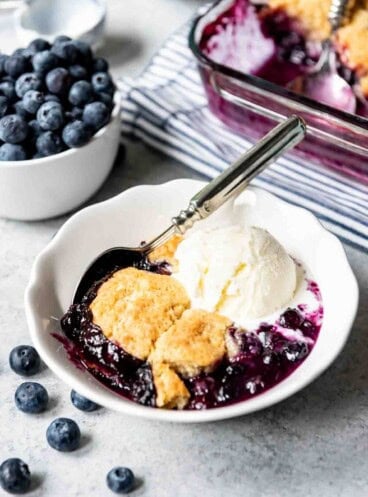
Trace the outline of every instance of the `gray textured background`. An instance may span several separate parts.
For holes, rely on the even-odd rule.
[[[43,222],[25,223],[0,220],[0,330],[1,336],[0,359],[0,460],[13,456],[25,458],[36,477],[32,496],[68,497],[113,495],[105,487],[105,474],[113,466],[118,464],[130,466],[142,480],[142,485],[131,495],[153,497],[241,497],[321,497],[366,497],[368,493],[368,429],[367,325],[368,321],[368,256],[347,246],[348,257],[358,278],[361,292],[359,312],[351,337],[343,352],[332,367],[311,385],[293,397],[269,409],[246,417],[214,424],[196,425],[170,425],[138,420],[104,410],[86,415],[74,409],[69,402],[69,390],[46,369],[38,378],[48,389],[51,396],[51,410],[34,418],[16,410],[13,404],[13,393],[21,380],[9,371],[7,357],[12,346],[29,341],[23,306],[23,294],[34,258],[64,221],[66,217]],[[109,54],[115,75],[132,75],[138,71],[167,34],[182,23],[200,2],[185,0],[109,0],[108,41],[102,53]],[[92,202],[103,200],[131,186],[142,183],[157,183],[180,177],[198,177],[183,166],[139,144],[129,144],[126,159],[120,154],[110,178]],[[61,454],[49,449],[45,441],[45,429],[54,416],[71,416],[79,422],[83,433],[83,448],[72,454]]]

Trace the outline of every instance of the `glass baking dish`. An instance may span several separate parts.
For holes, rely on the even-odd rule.
[[[341,111],[290,91],[280,86],[255,76],[243,73],[210,60],[199,47],[204,29],[232,6],[236,0],[219,0],[205,13],[195,19],[189,35],[189,45],[198,63],[200,73],[207,96],[210,109],[216,116],[233,130],[244,137],[254,140],[258,139],[271,129],[274,125],[292,114],[296,114],[304,118],[308,125],[308,131],[305,140],[288,155],[302,158],[306,164],[311,163],[328,167],[368,184],[368,119]]]

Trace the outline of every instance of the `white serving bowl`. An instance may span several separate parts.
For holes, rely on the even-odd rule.
[[[102,44],[106,19],[106,0],[34,0],[22,4],[14,13],[14,22],[19,42],[27,46],[35,38],[41,37],[52,43],[57,35],[65,35],[85,41],[96,48]]]
[[[358,287],[342,246],[338,239],[322,227],[316,218],[304,209],[293,206],[258,188],[249,188],[242,198],[248,201],[247,216],[251,223],[267,229],[284,245],[288,252],[302,262],[311,272],[321,289],[325,315],[319,338],[311,353],[296,371],[273,388],[251,399],[224,407],[199,411],[173,411],[142,406],[121,397],[104,387],[88,373],[77,369],[69,360],[62,346],[50,333],[60,331],[58,320],[67,309],[72,299],[76,286],[89,263],[101,252],[113,246],[137,246],[140,241],[149,239],[167,227],[171,216],[176,215],[187,203],[191,196],[203,186],[202,182],[190,180],[177,180],[157,186],[139,186],[128,190],[112,199],[84,209],[69,219],[35,261],[25,296],[26,315],[32,340],[44,361],[61,379],[83,395],[104,406],[120,412],[152,419],[176,422],[201,422],[218,420],[246,414],[269,406],[290,396],[312,381],[326,369],[338,355],[346,341],[356,313],[358,301]],[[220,214],[215,223],[222,222]]]
[[[120,142],[120,106],[116,103],[109,123],[95,134],[93,138],[83,147],[68,150],[64,152],[44,158],[21,161],[0,161],[0,217],[4,217],[18,220],[38,220],[58,216],[74,209],[82,204],[98,190],[107,177],[112,167]]]

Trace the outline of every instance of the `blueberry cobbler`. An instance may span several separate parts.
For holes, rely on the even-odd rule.
[[[321,42],[330,36],[330,28],[328,14],[331,0],[235,0],[224,4],[227,9],[204,28],[200,42],[201,51],[214,61],[244,73],[257,76],[287,88],[299,76],[305,75],[318,61],[322,49]],[[337,56],[337,72],[350,84],[357,96],[356,113],[363,116],[368,116],[368,0],[356,0],[350,4],[347,17],[333,37],[333,47]],[[317,100],[324,102],[326,97],[322,93]]]
[[[262,228],[232,226],[194,231],[184,238],[176,236],[133,267],[118,268],[94,284],[79,303],[71,306],[61,320],[62,334],[55,335],[64,345],[71,359],[78,367],[85,369],[106,386],[128,399],[147,406],[174,409],[205,409],[223,406],[248,399],[273,387],[293,372],[307,357],[316,342],[323,318],[323,308],[318,286],[272,235]]]

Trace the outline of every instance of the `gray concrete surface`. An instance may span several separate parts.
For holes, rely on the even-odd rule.
[[[23,306],[23,294],[34,258],[67,218],[62,218],[28,224],[0,219],[0,461],[8,457],[20,457],[27,461],[36,477],[31,497],[97,497],[113,495],[105,486],[105,473],[115,465],[129,465],[141,480],[140,487],[131,495],[152,497],[367,497],[368,490],[368,255],[347,246],[348,257],[358,278],[361,294],[358,316],[350,338],[344,350],[332,367],[311,385],[293,397],[267,410],[245,417],[213,424],[197,425],[169,425],[139,420],[104,410],[87,415],[75,410],[69,401],[69,390],[47,369],[36,377],[48,388],[51,398],[51,410],[39,416],[28,416],[15,409],[12,396],[21,379],[10,371],[7,363],[8,353],[13,346],[29,341]],[[180,24],[200,2],[185,0],[109,0],[110,15],[107,44],[102,53],[110,52],[115,74],[133,74],[139,70],[168,32]],[[120,154],[110,178],[91,202],[106,199],[133,185],[144,183],[158,183],[179,177],[198,177],[185,167],[138,143],[130,143],[125,158]],[[44,430],[55,416],[71,416],[79,422],[83,435],[83,447],[74,454],[60,454],[47,447]]]

